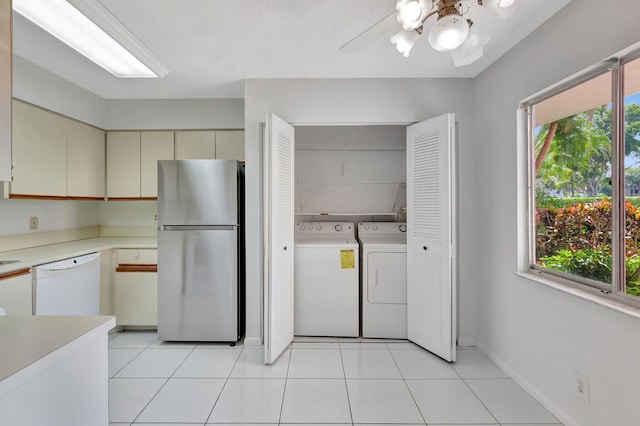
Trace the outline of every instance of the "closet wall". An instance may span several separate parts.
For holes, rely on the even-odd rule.
[[[406,147],[405,126],[372,125],[360,126],[296,126],[295,169],[295,207],[296,219],[300,221],[393,221],[397,219],[399,209],[406,204]]]

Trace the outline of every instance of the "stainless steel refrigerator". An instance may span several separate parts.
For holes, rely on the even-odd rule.
[[[158,339],[166,341],[204,341],[237,342],[244,333],[244,232],[243,224],[244,176],[243,164],[234,160],[160,160],[158,166]]]

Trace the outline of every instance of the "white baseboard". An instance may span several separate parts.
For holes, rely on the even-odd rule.
[[[262,347],[262,339],[259,337],[245,337],[244,340],[244,346],[247,347]]]
[[[477,340],[475,346],[485,355],[507,374],[520,386],[542,405],[546,409],[560,421],[564,426],[580,426],[578,422],[571,418],[565,411],[561,409],[555,404],[548,399],[544,393],[540,391],[494,353],[488,350],[486,346]]]
[[[467,338],[458,338],[457,346],[460,347],[475,347],[476,345],[476,341],[475,339]]]

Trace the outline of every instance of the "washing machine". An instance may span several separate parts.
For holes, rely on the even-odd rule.
[[[407,295],[406,224],[397,222],[360,222],[358,226],[358,237],[360,244],[362,295],[362,336],[370,338],[384,338],[407,339]]]
[[[346,222],[298,222],[296,226],[295,237],[294,274],[294,334],[302,336],[330,336],[357,337],[359,333],[359,245],[355,238],[354,224]]]

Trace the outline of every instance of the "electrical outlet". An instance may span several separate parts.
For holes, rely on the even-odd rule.
[[[590,404],[590,389],[589,380],[586,376],[575,370],[573,372],[573,384],[576,395],[583,400],[588,404]]]
[[[155,223],[156,222],[158,221],[158,217],[157,213],[154,213],[153,219]]]
[[[29,222],[29,228],[30,230],[34,230],[38,228],[38,217],[30,217]]]

